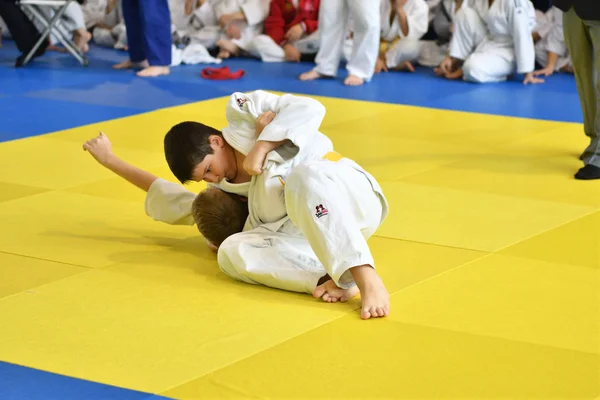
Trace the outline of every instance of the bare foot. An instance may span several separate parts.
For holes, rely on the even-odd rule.
[[[170,67],[168,66],[150,66],[148,67],[143,69],[137,73],[137,76],[144,77],[155,77],[163,75],[169,75],[170,71]]]
[[[86,53],[89,51],[89,47],[88,42],[91,40],[92,36],[87,30],[83,29],[75,31],[74,35],[74,39],[75,43],[78,48],[82,53]]]
[[[65,48],[50,44],[47,48],[48,51],[53,51],[62,53],[66,53],[68,50]]]
[[[222,59],[226,59],[230,58],[231,55],[228,51],[224,50],[220,50],[217,56],[217,58]]]
[[[231,41],[224,39],[220,39],[215,45],[219,47],[220,51],[225,51],[229,52],[231,56],[237,56],[239,52],[239,50],[238,46]]]
[[[367,265],[352,267],[350,270],[360,291],[362,302],[361,318],[365,319],[388,316],[390,312],[390,304],[389,295],[381,279],[373,267]]]
[[[147,68],[149,65],[147,61],[146,60],[139,62],[132,62],[131,60],[127,60],[123,62],[112,66],[115,69],[122,69],[143,68]]]
[[[364,82],[364,80],[363,79],[356,76],[350,74],[350,75],[346,76],[348,77],[344,80],[344,84],[348,86],[359,86],[363,84]]]
[[[310,81],[322,78],[324,76],[315,70],[311,70],[300,75],[299,78],[302,81]]]
[[[356,285],[348,289],[341,289],[331,279],[316,287],[313,293],[313,297],[320,298],[326,302],[333,303],[338,301],[345,302],[359,293],[359,289]]]
[[[388,73],[388,69],[385,60],[381,58],[378,58],[375,65],[375,69],[374,71],[375,73],[379,73],[383,71]]]
[[[461,79],[463,76],[463,70],[464,69],[460,68],[456,70],[445,74],[445,78],[450,80]]]
[[[396,69],[399,71],[406,71],[411,72],[411,73],[415,71],[414,67],[410,61],[406,61],[397,66]]]

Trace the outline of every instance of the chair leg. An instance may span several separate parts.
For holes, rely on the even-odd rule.
[[[43,41],[47,40],[47,39],[51,33],[55,33],[58,39],[77,60],[81,64],[87,66],[87,57],[84,56],[70,38],[65,37],[62,31],[56,28],[56,25],[66,10],[69,3],[67,3],[59,8],[48,22],[46,18],[39,10],[36,6],[28,4],[21,5],[26,8],[29,12],[45,26],[45,29],[38,41],[29,53],[21,61],[20,57],[17,61],[17,66],[22,66],[27,64],[31,59]]]

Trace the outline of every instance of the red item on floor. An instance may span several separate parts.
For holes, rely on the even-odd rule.
[[[228,67],[212,68],[204,68],[201,72],[201,77],[205,79],[214,80],[232,80],[241,78],[245,74],[245,70],[240,70],[233,72]]]

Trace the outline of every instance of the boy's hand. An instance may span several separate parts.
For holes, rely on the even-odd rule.
[[[230,24],[226,29],[226,35],[231,39],[240,39],[241,37],[241,32],[240,27],[236,24]]]
[[[83,145],[84,151],[88,151],[101,165],[106,165],[113,154],[112,151],[112,146],[110,141],[104,133],[100,132],[98,136],[90,140],[86,141]]]
[[[299,62],[301,58],[301,55],[299,51],[296,47],[289,43],[288,43],[283,47],[284,51],[286,60],[290,62]]]
[[[273,111],[269,111],[262,113],[256,120],[255,125],[256,131],[256,135],[259,136],[267,125],[272,122],[276,115]]]
[[[548,66],[544,68],[533,72],[533,76],[549,76],[553,75],[555,69],[554,66]]]
[[[187,16],[191,15],[194,10],[194,0],[185,0],[185,5],[184,12],[186,16]]]
[[[525,85],[530,84],[528,83],[535,84],[544,83],[544,80],[540,78],[537,78],[533,72],[529,72],[531,73],[527,73],[524,79],[523,84]]]
[[[400,14],[404,12],[404,6],[406,5],[407,1],[408,0],[397,0],[396,3],[396,11],[399,15]]]
[[[248,154],[244,160],[243,165],[244,170],[251,176],[259,175],[263,172],[263,168],[264,162],[268,153],[268,149],[263,145],[266,142],[257,142],[252,149]]]
[[[301,24],[296,24],[289,29],[285,35],[285,37],[288,41],[292,42],[296,41],[300,39],[304,33],[304,30]]]

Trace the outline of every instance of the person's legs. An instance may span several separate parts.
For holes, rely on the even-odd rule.
[[[123,19],[124,19],[127,35],[129,60],[125,61],[114,66],[115,69],[120,69],[131,68],[135,66],[139,66],[143,67],[147,66],[146,53],[145,53],[143,24],[141,12],[140,2],[145,0],[122,0]]]
[[[313,80],[324,76],[333,77],[337,75],[348,23],[348,7],[345,0],[328,0],[320,3],[319,14],[319,24],[320,40],[319,49],[315,61],[316,65],[313,70],[300,75],[300,80]]]
[[[590,144],[581,156],[586,166],[575,175],[577,179],[593,179],[600,178],[600,145],[598,133],[600,126],[600,121],[597,104],[599,93],[600,82],[595,82],[594,78],[598,76],[598,71],[600,59],[600,28],[597,24],[582,20],[578,17],[573,8],[563,14],[563,25],[566,43],[572,59],[573,67],[584,120],[584,132],[590,139]],[[599,171],[595,171],[598,167]]]
[[[20,52],[27,54],[35,45],[40,38],[41,34],[32,22],[15,2],[14,0],[0,0],[0,16],[4,21],[8,29]],[[43,55],[46,49],[47,45],[42,45],[36,52],[35,57]]]
[[[355,86],[370,81],[374,73],[376,63],[379,53],[380,29],[380,4],[381,0],[348,0],[348,5],[350,13],[350,17],[353,22],[353,49],[346,67],[350,75],[345,80],[346,85]]]
[[[167,0],[141,0],[140,6],[142,23],[143,37],[145,53],[150,66],[169,66],[171,63],[172,47],[172,38],[170,26],[170,15],[169,6]]]
[[[322,265],[305,237],[300,234],[289,220],[283,227],[291,227],[296,234],[283,232],[273,232],[263,227],[229,236],[218,248],[218,263],[221,270],[227,275],[234,279],[252,284],[260,284],[270,287],[295,292],[313,294],[317,286],[324,283],[329,279]],[[329,302],[345,301],[359,293],[357,286],[352,286],[347,289],[332,288],[332,295],[322,299]]]
[[[290,218],[308,240],[312,249],[333,281],[344,290],[356,283],[360,290],[363,303],[361,317],[366,318],[382,316],[389,314],[389,297],[384,285],[374,269],[375,265],[367,241],[380,225],[384,210],[384,206],[380,197],[375,191],[364,173],[354,168],[347,159],[336,163],[328,161],[317,161],[297,166],[287,178],[285,190],[286,207]],[[327,288],[318,287],[314,294],[319,297],[325,294]]]

